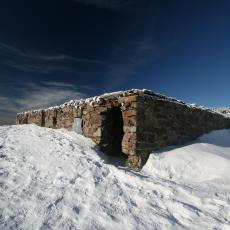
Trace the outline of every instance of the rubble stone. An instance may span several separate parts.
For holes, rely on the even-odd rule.
[[[74,103],[66,103],[62,106],[51,108],[45,110],[31,111],[17,114],[16,119],[16,124],[27,124],[34,123],[37,125],[52,128],[64,128],[72,131],[74,118],[82,118],[82,135],[90,138],[97,143],[104,151],[113,149],[116,138],[121,138],[120,143],[122,152],[128,156],[126,166],[133,168],[141,168],[145,163],[150,153],[154,150],[171,145],[180,144],[197,137],[202,134],[217,129],[230,128],[230,118],[213,111],[200,107],[188,105],[181,101],[171,98],[146,90],[131,90],[97,97]],[[121,114],[122,124],[114,124],[111,115],[114,108],[118,108]],[[117,137],[118,133],[113,133],[119,125],[123,127],[122,137]]]

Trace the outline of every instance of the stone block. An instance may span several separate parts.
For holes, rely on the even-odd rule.
[[[129,117],[136,116],[137,113],[136,110],[126,110],[128,111],[123,111],[123,116],[125,117]]]

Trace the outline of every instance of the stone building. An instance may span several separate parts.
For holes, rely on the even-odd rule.
[[[148,90],[129,90],[104,95],[83,100],[73,100],[60,106],[50,108],[42,110],[30,111],[17,114],[16,124],[27,124],[34,123],[40,126],[51,128],[64,128],[78,132],[91,139],[98,144],[103,151],[110,155],[117,156],[123,155],[127,157],[126,165],[133,168],[141,168],[152,151],[170,145],[180,144],[186,141],[194,138],[206,132],[217,129],[230,128],[230,118],[224,116],[219,113],[200,107],[189,105],[181,101],[158,94]]]

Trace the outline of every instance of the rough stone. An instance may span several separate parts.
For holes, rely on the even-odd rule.
[[[126,164],[130,167],[135,168],[141,168],[147,160],[150,153],[154,150],[171,145],[180,144],[197,137],[206,132],[216,129],[230,128],[230,118],[213,111],[199,107],[190,106],[181,101],[166,97],[147,90],[130,90],[124,92],[98,97],[94,99],[82,101],[75,105],[66,103],[62,106],[44,110],[32,111],[17,114],[16,119],[16,124],[25,124],[34,123],[40,126],[51,128],[65,128],[71,131],[75,118],[82,118],[82,131],[83,135],[90,138],[94,141],[104,150],[112,149],[112,142],[116,142],[117,134],[112,132],[116,132],[117,127],[121,124],[113,124],[113,117],[111,114],[114,108],[118,108],[121,115],[123,130],[120,139],[121,151],[128,156]],[[226,115],[228,111],[223,111]]]

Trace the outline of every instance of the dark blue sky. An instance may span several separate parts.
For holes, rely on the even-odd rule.
[[[230,1],[224,0],[151,1],[139,0],[43,0],[2,0],[0,4],[0,124],[13,123],[16,112],[30,109],[59,104],[70,99],[91,96],[110,91],[122,90],[132,88],[146,88],[193,103],[214,107],[221,106],[229,106],[230,90],[229,91],[230,79]]]

